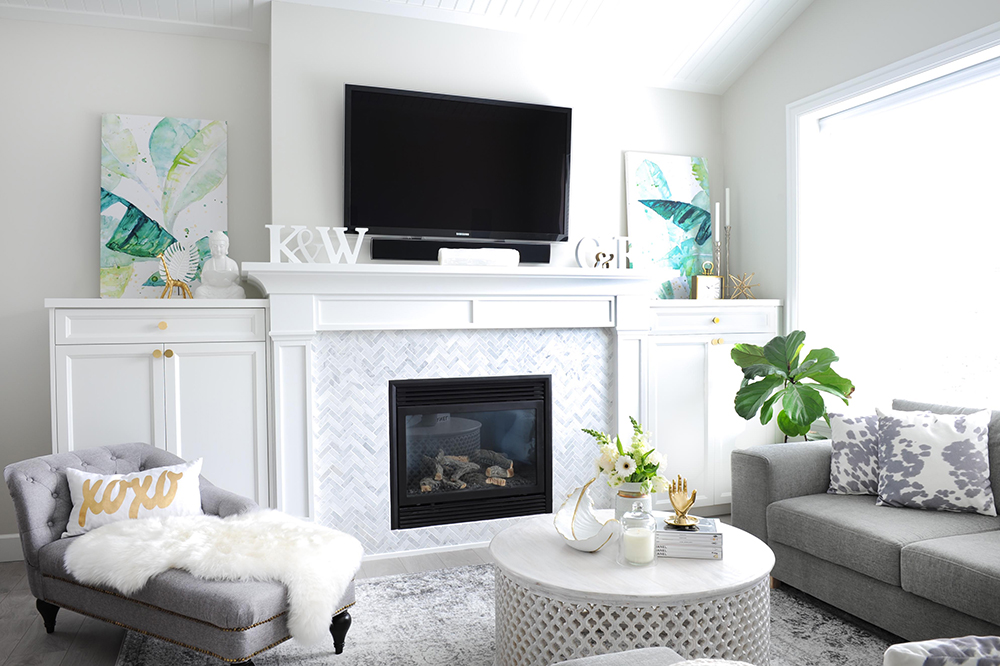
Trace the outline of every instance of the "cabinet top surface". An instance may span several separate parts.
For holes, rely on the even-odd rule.
[[[111,299],[89,298],[50,298],[44,300],[44,306],[49,309],[68,308],[81,309],[85,308],[96,309],[153,309],[170,308],[183,309],[188,308],[209,309],[232,308],[266,308],[270,302],[266,299]]]
[[[712,308],[736,308],[759,307],[780,307],[783,302],[779,299],[680,299],[673,300],[657,299],[652,301],[652,308],[657,309]]]
[[[647,605],[653,603],[674,604],[736,593],[757,583],[769,573],[774,563],[774,554],[761,540],[739,529],[719,522],[724,544],[724,560],[706,560],[671,558],[658,558],[656,566],[639,568],[627,567],[616,563],[617,541],[593,554],[572,549],[555,530],[551,513],[522,520],[499,533],[490,543],[490,551],[500,569],[513,578],[531,586],[561,596],[597,602],[615,602]],[[613,518],[613,510],[600,510],[596,512],[602,522]],[[667,514],[654,512],[658,522]]]

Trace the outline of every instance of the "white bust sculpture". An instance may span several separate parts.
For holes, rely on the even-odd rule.
[[[241,299],[246,297],[244,289],[239,285],[240,272],[237,263],[227,256],[229,244],[228,237],[221,231],[216,230],[210,234],[209,241],[211,256],[205,262],[202,268],[201,279],[202,284],[194,291],[194,298],[214,298]]]

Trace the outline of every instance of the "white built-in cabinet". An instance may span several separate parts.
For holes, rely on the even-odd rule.
[[[189,460],[204,458],[203,474],[216,485],[253,499],[263,506],[269,506],[268,397],[266,339],[267,301],[111,301],[94,299],[46,300],[50,313],[53,451],[64,452],[123,442],[147,442]]]
[[[742,378],[742,372],[729,357],[734,344],[742,342],[763,345],[780,331],[780,301],[663,301],[653,305],[650,333],[642,342],[645,361],[646,417],[644,425],[657,449],[667,457],[666,473],[674,479],[679,474],[688,480],[689,489],[697,489],[696,508],[718,507],[721,513],[731,501],[732,487],[730,455],[734,449],[775,442],[776,430],[774,423],[762,426],[757,419],[746,421],[734,412],[734,399]],[[669,497],[664,493],[656,496],[658,509],[670,510]]]

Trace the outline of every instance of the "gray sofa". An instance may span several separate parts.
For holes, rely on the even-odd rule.
[[[128,473],[185,462],[179,457],[150,445],[136,443],[116,445],[40,457],[9,465],[4,470],[4,477],[13,498],[29,585],[48,633],[54,632],[58,609],[64,608],[202,652],[227,662],[252,664],[250,658],[288,639],[286,590],[282,583],[267,581],[232,582],[200,579],[175,568],[153,577],[142,590],[128,597],[109,589],[81,584],[64,567],[63,556],[73,538],[60,538],[67,525],[72,505],[65,469],[74,468],[101,474]],[[224,517],[257,509],[255,502],[219,488],[200,477],[203,513]],[[341,653],[351,620],[347,609],[355,602],[353,581],[332,618],[331,631],[336,652]]]
[[[876,506],[874,496],[828,495],[831,447],[828,440],[752,447],[732,453],[733,490],[732,523],[766,541],[776,556],[773,577],[909,641],[973,635],[1000,635],[1000,517]],[[992,489],[1000,499],[1000,412],[993,411],[989,429],[989,449]],[[968,413],[976,410],[896,400],[892,409],[905,411],[928,410],[937,413]]]

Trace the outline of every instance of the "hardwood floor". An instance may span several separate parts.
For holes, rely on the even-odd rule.
[[[55,634],[47,634],[35,606],[35,601],[29,590],[23,562],[0,562],[0,666],[114,666],[125,631],[118,627],[62,609],[58,614]],[[409,555],[365,561],[357,576],[358,580],[390,575],[419,572],[492,562],[487,548],[481,547],[455,551]]]

